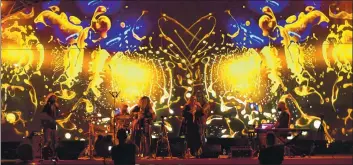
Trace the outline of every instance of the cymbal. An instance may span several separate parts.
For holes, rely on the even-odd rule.
[[[129,115],[123,115],[119,116],[115,116],[116,119],[123,120],[127,120],[131,119],[131,116]]]
[[[90,116],[87,118],[90,118],[101,119],[106,117],[100,116],[102,117],[94,116]]]

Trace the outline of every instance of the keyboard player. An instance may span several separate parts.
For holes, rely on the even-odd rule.
[[[277,110],[281,112],[279,116],[279,117],[276,122],[273,126],[273,128],[287,128],[288,130],[290,123],[290,119],[291,115],[287,106],[285,102],[284,101],[280,101],[277,106]],[[280,132],[279,137],[281,140],[285,140],[287,138],[288,134],[288,132]]]

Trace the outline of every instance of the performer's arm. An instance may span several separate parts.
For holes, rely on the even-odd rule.
[[[183,113],[182,111],[182,115],[185,119],[186,118],[191,115],[190,110],[190,106],[189,105],[185,105],[184,108]]]
[[[156,119],[156,114],[154,110],[152,109],[150,109],[150,113],[152,114],[152,120],[155,121]]]
[[[280,122],[283,117],[283,113],[281,113],[275,124],[274,123],[273,127],[276,128],[278,127]]]

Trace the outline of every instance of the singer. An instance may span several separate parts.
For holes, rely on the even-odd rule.
[[[201,152],[201,144],[202,144],[200,131],[201,127],[200,123],[202,123],[202,117],[204,114],[202,108],[200,104],[197,100],[196,96],[192,96],[184,107],[183,114],[183,118],[184,116],[186,130],[185,132],[187,143],[187,148],[189,148],[193,156],[199,157]]]
[[[152,105],[149,97],[145,96],[143,96],[139,101],[138,105],[133,108],[132,112],[135,116],[134,115],[134,120],[132,124],[133,129],[132,132],[132,140],[138,147],[139,145],[139,152],[142,157],[146,157],[149,158],[151,153],[151,146],[152,130],[152,126],[153,122],[156,118],[156,114],[152,107]]]

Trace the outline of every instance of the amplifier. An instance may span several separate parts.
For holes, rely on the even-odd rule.
[[[232,158],[247,157],[252,157],[252,150],[250,146],[234,146],[230,149],[232,156]]]

